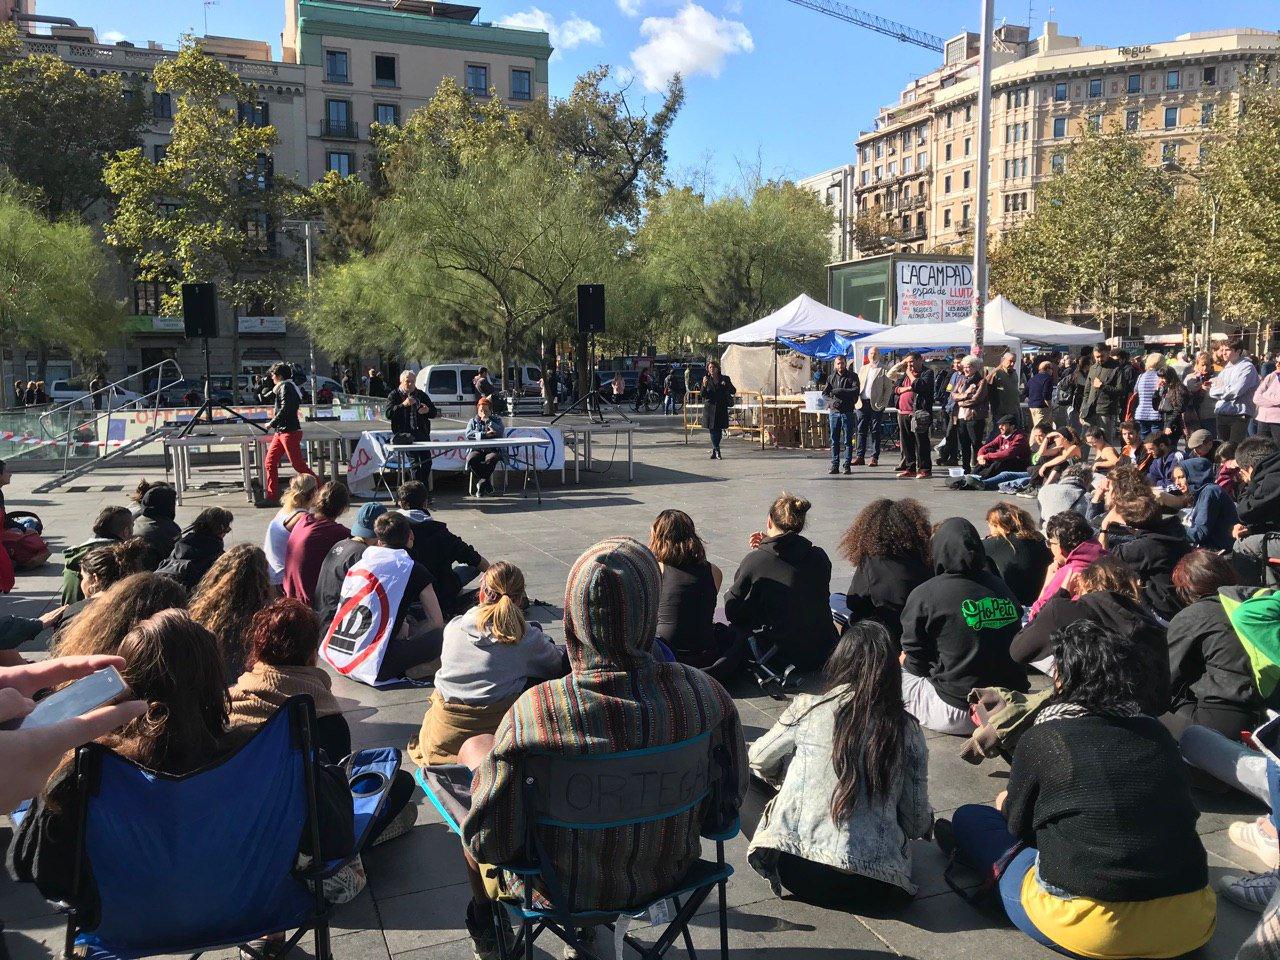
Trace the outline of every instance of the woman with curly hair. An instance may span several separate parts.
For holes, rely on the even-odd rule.
[[[51,653],[55,656],[118,655],[120,645],[125,636],[140,622],[163,610],[187,607],[187,592],[180,584],[168,577],[148,572],[139,572],[126,577],[93,598],[92,602],[62,631]]]
[[[851,622],[867,619],[882,623],[896,645],[903,631],[900,616],[908,594],[932,575],[929,549],[931,526],[928,512],[917,500],[910,498],[895,501],[880,497],[868,504],[855,518],[843,535],[838,548],[840,555],[855,568],[846,596]]]
[[[245,668],[246,631],[253,616],[270,603],[274,596],[267,559],[263,550],[251,544],[240,543],[221,555],[205,574],[193,596],[190,608],[192,618],[212,632],[218,641],[226,668],[227,684],[234,683]]]

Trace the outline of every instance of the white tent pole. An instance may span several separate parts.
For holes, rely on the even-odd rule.
[[[980,75],[978,95],[977,166],[974,234],[973,354],[981,359],[984,343],[984,313],[987,297],[987,253],[988,195],[990,151],[991,82],[994,11],[994,0],[982,0],[982,24],[979,71]]]

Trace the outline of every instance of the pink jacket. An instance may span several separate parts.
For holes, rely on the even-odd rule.
[[[1106,555],[1106,550],[1095,540],[1088,540],[1076,547],[1067,557],[1062,566],[1058,569],[1030,609],[1029,619],[1034,619],[1045,603],[1062,589],[1070,577],[1075,573],[1083,570],[1096,560]]]
[[[1272,372],[1262,379],[1253,395],[1253,401],[1257,408],[1256,415],[1257,421],[1264,423],[1280,423],[1280,377],[1276,372]]]

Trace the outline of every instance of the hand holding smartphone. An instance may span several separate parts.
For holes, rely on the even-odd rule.
[[[17,730],[31,730],[52,726],[63,721],[75,718],[101,707],[115,703],[127,697],[129,690],[115,666],[108,666],[80,678],[40,700],[31,711],[24,716],[7,720],[0,724],[0,729]]]

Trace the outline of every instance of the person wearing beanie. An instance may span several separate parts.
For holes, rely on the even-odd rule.
[[[496,893],[496,884],[482,875],[478,864],[511,863],[525,846],[522,765],[529,755],[593,755],[662,747],[707,735],[708,749],[724,758],[711,771],[720,784],[680,817],[653,824],[629,824],[573,833],[552,826],[539,831],[547,856],[559,877],[574,877],[567,893],[570,911],[645,904],[677,883],[700,857],[700,834],[735,821],[748,784],[743,733],[734,701],[719,683],[696,668],[654,657],[661,578],[658,562],[647,548],[634,539],[619,537],[600,542],[579,556],[568,576],[564,605],[564,632],[572,672],[568,677],[546,681],[523,693],[502,721],[495,736],[469,739],[460,752],[460,760],[474,769],[471,809],[461,828],[474,893],[465,919],[479,957],[493,944],[492,912],[485,896]],[[625,869],[618,868],[617,851],[626,851]]]
[[[312,603],[312,607],[321,623],[328,626],[338,608],[342,584],[347,572],[360,560],[368,546],[376,544],[377,540],[373,526],[377,518],[388,511],[382,503],[370,502],[361,506],[350,529],[350,537],[335,544],[324,558],[317,581]]]

